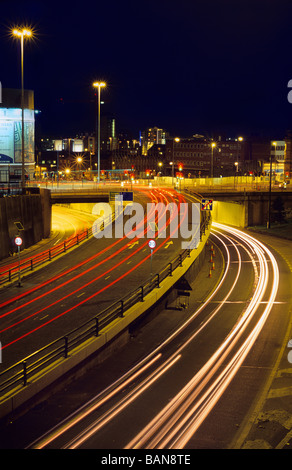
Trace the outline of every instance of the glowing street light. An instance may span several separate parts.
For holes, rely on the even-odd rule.
[[[239,142],[243,142],[244,138],[240,136],[236,139],[237,141],[237,157],[236,155],[237,160],[234,163],[235,168],[234,181],[234,190],[236,186],[236,175],[238,175],[239,167],[239,159],[240,161],[239,152]]]
[[[270,152],[270,166],[269,185],[269,190],[268,209],[268,217],[267,228],[270,229],[271,225],[271,199],[272,181],[272,155]],[[275,157],[276,155],[276,150],[277,142],[273,141],[272,144],[274,146],[275,152]]]
[[[96,133],[97,135],[97,141],[98,161],[98,184],[100,181],[100,91],[102,87],[106,87],[106,83],[102,82],[94,82],[92,86],[98,88],[98,109],[97,111],[98,115],[97,124],[98,128]]]
[[[216,146],[216,143],[212,142],[211,145],[211,178],[213,178],[213,151]]]
[[[173,139],[173,160],[170,164],[172,165],[172,188],[174,184],[174,168],[175,164],[174,149],[174,142],[180,142],[180,138],[177,137]]]
[[[15,28],[12,32],[13,36],[14,36],[20,39],[21,43],[21,97],[22,119],[22,131],[21,129],[22,137],[22,169],[21,178],[22,188],[26,187],[25,186],[25,177],[24,154],[24,74],[23,70],[24,66],[23,67],[24,59],[24,38],[28,38],[32,36],[32,31],[26,28],[22,29],[22,30]]]
[[[81,178],[81,165],[83,161],[82,157],[78,156],[76,159],[77,164],[79,168],[79,175]]]

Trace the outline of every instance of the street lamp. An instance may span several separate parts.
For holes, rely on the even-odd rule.
[[[81,177],[81,165],[83,161],[82,157],[78,156],[80,157],[77,157],[76,162],[77,160],[77,165],[79,172],[79,177]]]
[[[172,166],[172,188],[174,184],[174,168],[175,164],[174,149],[174,142],[180,142],[180,138],[177,137],[173,139],[173,159],[171,163],[170,163]]]
[[[234,163],[235,168],[234,181],[234,190],[236,186],[236,176],[238,176],[239,164],[239,159],[240,161],[239,154],[239,146],[238,142],[242,142],[243,141],[243,137],[238,137],[237,142],[237,159]]]
[[[97,141],[98,161],[98,184],[100,181],[100,91],[101,87],[105,87],[106,85],[106,83],[102,82],[94,82],[93,85],[94,87],[98,88],[98,109],[97,111],[98,115],[97,126],[98,124],[98,129],[96,133],[97,135]]]
[[[267,228],[270,229],[271,225],[271,199],[272,181],[272,153],[270,153],[270,166],[269,185],[269,191],[268,210],[268,219]],[[272,144],[274,146],[275,150],[275,156],[276,154],[276,150],[277,142],[274,141]]]
[[[21,30],[17,29],[13,29],[12,33],[16,37],[20,39],[21,43],[21,98],[22,120],[22,127],[21,131],[22,137],[22,160],[21,158],[22,165],[21,180],[22,188],[26,187],[25,186],[25,177],[24,156],[24,74],[23,70],[24,66],[23,67],[24,59],[23,61],[24,53],[24,38],[27,38],[32,36],[32,31],[28,29],[23,29]]]
[[[211,178],[213,178],[213,151],[216,146],[216,143],[212,142],[211,145]]]

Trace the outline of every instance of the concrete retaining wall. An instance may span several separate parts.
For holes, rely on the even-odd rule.
[[[21,195],[4,197],[0,199],[0,259],[8,257],[10,251],[16,251],[14,240],[17,235],[21,235],[23,242],[21,249],[27,248],[50,235],[51,227],[51,209],[49,195],[49,191],[45,190],[41,190],[39,194]],[[21,222],[24,229],[20,233],[17,228],[14,222]]]

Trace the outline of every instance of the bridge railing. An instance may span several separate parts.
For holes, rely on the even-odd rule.
[[[42,372],[51,365],[59,361],[65,360],[73,350],[89,339],[100,334],[100,332],[118,318],[123,317],[126,311],[136,304],[144,301],[144,297],[155,289],[159,287],[162,281],[173,274],[176,269],[181,266],[183,261],[190,255],[190,249],[184,250],[170,262],[160,271],[149,278],[145,283],[114,303],[80,326],[23,359],[1,373],[0,374],[0,396],[14,389],[27,385],[30,378]],[[205,214],[201,221],[200,232],[200,238],[204,234],[210,223],[210,215]]]

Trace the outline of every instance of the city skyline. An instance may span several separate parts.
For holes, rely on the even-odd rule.
[[[1,5],[2,27],[0,46],[1,63],[0,80],[4,88],[20,88],[19,44],[10,37],[11,28],[18,25],[30,25],[34,31],[34,40],[26,40],[24,59],[24,87],[34,91],[36,109],[41,111],[36,120],[42,135],[72,135],[82,132],[95,132],[95,100],[93,82],[100,79],[107,83],[106,89],[102,90],[102,112],[110,112],[115,116],[118,128],[129,130],[136,138],[140,130],[155,126],[165,129],[171,134],[186,137],[195,133],[209,134],[262,134],[282,138],[291,126],[292,105],[288,100],[288,83],[292,76],[292,70],[288,60],[291,41],[289,34],[289,14],[292,8],[287,1],[265,2],[265,11],[261,7],[261,2],[237,2],[236,7],[225,0],[218,5],[214,2],[180,2],[179,9],[174,1],[112,3],[108,5],[86,1],[80,6],[67,7],[56,2],[26,2],[25,6],[18,2],[12,5],[7,2]]]

